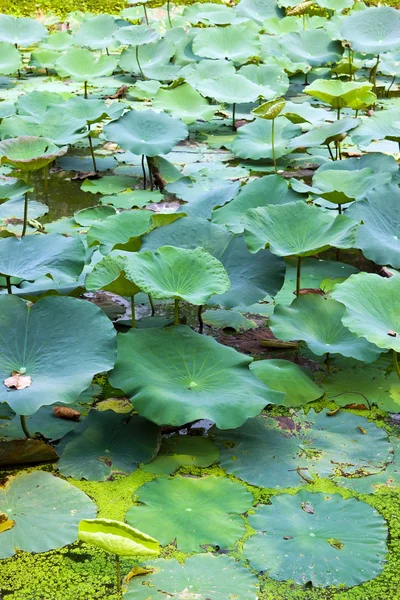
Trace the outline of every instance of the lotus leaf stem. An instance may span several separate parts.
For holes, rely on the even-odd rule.
[[[20,415],[20,421],[21,427],[27,439],[32,437],[27,428],[26,422],[26,418],[24,415]]]
[[[353,78],[352,65],[352,52],[350,46],[348,46],[348,60],[349,70],[350,82]]]
[[[135,303],[134,296],[131,296],[131,324],[132,328],[136,328],[137,327],[136,320],[135,307]]]
[[[337,120],[340,120],[341,116],[341,109],[339,106],[337,109]]]
[[[146,156],[142,155],[141,166],[142,164],[143,180],[143,189],[145,190],[147,186],[147,182],[145,165],[144,163],[145,157]]]
[[[301,260],[302,260],[300,256],[298,256],[297,259],[296,281],[296,296],[298,296],[300,295],[301,285]]]
[[[338,204],[338,212],[339,214],[343,214],[342,208],[341,204]]]
[[[143,4],[144,13],[145,19],[147,26],[149,26],[149,23],[147,11],[145,4]]]
[[[23,223],[23,227],[21,235],[21,239],[25,235],[27,227],[28,215],[28,207],[29,199],[28,195],[29,193],[30,192],[26,191],[24,196],[24,210]],[[28,170],[27,178],[27,182],[29,185],[30,177],[30,173]]]
[[[325,362],[324,360],[326,367],[328,375],[329,374],[330,374],[332,369],[330,353],[328,351],[326,354]]]
[[[232,108],[232,130],[235,131],[237,130],[235,122],[236,120],[236,103],[233,103]]]
[[[380,55],[377,55],[377,60],[375,64],[370,71],[369,80],[373,85],[373,92],[376,93],[376,81],[377,71],[380,60]]]
[[[170,28],[172,28],[172,22],[170,14],[170,0],[167,0],[167,10],[168,20]]]
[[[199,324],[199,333],[202,334],[203,334],[204,324],[202,316],[203,305],[201,305],[198,307],[198,311],[197,315]]]
[[[275,173],[277,173],[277,166],[275,152],[275,148],[274,144],[275,140],[275,119],[272,119],[271,126],[271,139],[272,155],[274,166]]]
[[[105,48],[106,54],[108,57],[109,55],[109,51],[107,47]]]
[[[335,159],[331,149],[330,144],[327,144],[327,147],[332,161],[336,160]]]
[[[155,314],[155,305],[152,297],[149,293],[148,295],[148,298],[150,303],[151,309],[151,316],[153,317]]]
[[[145,76],[140,63],[139,58],[139,47],[137,44],[135,48],[136,59],[140,73],[144,81],[145,79],[146,81],[146,76]]]
[[[95,172],[97,173],[97,167],[94,153],[92,141],[91,134],[90,124],[88,124],[88,137],[90,153],[92,158],[93,166]]]
[[[8,294],[12,294],[11,279],[10,275],[5,275],[6,284],[7,288],[7,292]]]
[[[393,349],[393,361],[396,373],[400,379],[400,368],[398,360],[398,358],[396,350]]]
[[[116,570],[117,584],[117,588],[118,594],[121,594],[121,583],[120,564],[120,560],[118,555],[115,555],[116,559]]]
[[[49,166],[48,164],[43,167],[43,177],[44,187],[44,191],[47,196],[48,192],[48,186],[49,170]]]
[[[153,181],[151,165],[151,162],[149,157],[146,157],[148,167],[149,179],[150,185],[150,189],[152,192],[154,188]]]
[[[394,74],[392,78],[392,80],[387,90],[386,95],[388,98],[389,96],[390,89],[392,88],[392,87],[394,83],[396,78],[396,74]]]
[[[179,301],[176,297],[174,301],[174,326],[180,325],[179,324]]]
[[[88,97],[88,88],[87,81],[85,81],[84,84],[84,98],[87,99]]]

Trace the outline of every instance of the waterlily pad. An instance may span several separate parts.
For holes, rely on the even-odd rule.
[[[116,210],[112,207],[106,206],[95,206],[83,209],[82,209],[74,213],[74,219],[77,224],[85,227],[90,226],[96,222],[96,221],[100,221],[112,215],[116,214]]]
[[[1,164],[9,164],[23,171],[34,171],[42,168],[57,158],[66,154],[68,147],[59,148],[50,140],[42,137],[30,136],[21,136],[15,138],[3,140],[0,144],[0,150]]]
[[[328,144],[335,140],[342,141],[348,132],[356,128],[360,124],[360,119],[350,118],[345,118],[332,123],[324,124],[316,127],[305,133],[287,142],[288,148],[302,148],[300,147],[311,148],[316,147],[324,144]]]
[[[397,10],[393,8],[385,6],[372,7],[364,11],[356,11],[342,21],[341,36],[349,42],[354,50],[361,52],[377,55],[387,52],[393,51],[400,47],[400,16]]]
[[[160,88],[154,98],[153,103],[154,108],[163,110],[174,117],[179,118],[186,124],[192,123],[198,120],[203,121],[210,121],[214,116],[219,107],[218,105],[209,105],[207,101],[193,88],[187,82],[177,87],[170,89]]]
[[[126,256],[113,255],[109,254],[95,264],[94,268],[87,276],[85,282],[86,289],[90,291],[94,291],[102,289],[118,295],[132,297],[141,291],[133,282],[126,278],[125,272],[127,267],[128,257]]]
[[[172,479],[161,478],[145,484],[138,491],[137,496],[142,505],[129,507],[126,517],[127,522],[145,530],[151,535],[158,535],[162,544],[167,544],[175,540],[179,549],[185,552],[193,552],[205,544],[224,547],[229,546],[243,535],[245,528],[240,515],[251,508],[253,501],[253,495],[239,484],[228,479],[214,476],[208,476],[200,479],[178,476]]]
[[[116,194],[131,188],[135,185],[136,181],[133,177],[127,176],[116,176],[108,175],[94,180],[86,179],[81,186],[81,190],[87,192],[94,194]]]
[[[0,74],[5,75],[16,73],[22,66],[22,57],[19,51],[15,48],[13,44],[6,42],[0,42]]]
[[[111,15],[105,14],[101,14],[91,17],[86,17],[72,38],[75,45],[84,47],[88,47],[94,50],[98,50],[110,47],[117,45],[116,44],[113,34],[118,30],[118,26],[115,20]]]
[[[144,235],[151,227],[152,219],[152,215],[151,211],[143,210],[137,210],[133,211],[127,211],[112,215],[101,221],[98,221],[91,226],[87,234],[87,242],[89,246],[100,244],[100,248],[104,254],[114,248],[134,251],[140,249],[140,236]]]
[[[225,58],[233,61],[244,62],[253,56],[258,56],[260,49],[258,35],[245,25],[229,25],[225,27],[219,27],[199,29],[193,40],[193,52],[199,56],[211,59],[221,59]]]
[[[268,18],[275,17],[281,18],[285,16],[285,11],[277,6],[276,0],[240,0],[236,8],[238,14],[262,24],[264,20]]]
[[[291,33],[284,35],[280,38],[280,46],[286,55],[295,62],[304,62],[313,67],[318,67],[329,64],[336,63],[340,58],[343,52],[340,42],[333,41],[328,33],[321,29],[309,29]]]
[[[251,123],[239,128],[238,134],[234,139],[230,147],[233,153],[240,158],[250,159],[273,158],[272,133],[272,121],[258,118]],[[291,152],[288,146],[288,142],[293,138],[300,134],[301,130],[299,126],[292,124],[289,120],[284,117],[279,117],[274,120],[275,125],[274,140],[274,152],[276,159]]]
[[[152,191],[148,190],[126,190],[113,195],[101,197],[101,203],[105,205],[110,205],[118,209],[126,209],[134,207],[141,208],[150,204],[160,202],[164,200],[164,195],[157,190]]]
[[[81,48],[71,48],[57,60],[55,67],[60,77],[73,77],[74,80],[83,82],[90,81],[99,77],[111,75],[117,65],[117,58],[112,56],[102,55],[98,58],[89,50]]]
[[[1,14],[0,17],[0,42],[6,42],[26,48],[46,38],[48,34],[46,27],[37,20],[29,18],[18,18],[11,15]]]
[[[148,464],[141,467],[143,471],[159,475],[166,475],[174,473],[178,468],[186,466],[193,467],[207,467],[213,464],[219,458],[219,450],[210,439],[198,436],[186,436],[178,434],[170,437],[163,438],[160,449],[156,457]]]
[[[77,539],[79,521],[84,518],[91,518],[96,516],[96,507],[93,501],[84,493],[65,481],[41,470],[29,473],[23,472],[16,476],[9,478],[5,486],[0,488],[0,511],[6,514],[9,519],[15,521],[15,525],[10,529],[1,533],[1,543],[0,558],[6,558],[13,556],[17,550],[36,553],[62,547],[73,542]],[[37,535],[38,527],[41,533]]]
[[[302,490],[293,496],[284,494],[273,498],[271,502],[272,506],[262,506],[255,514],[249,517],[250,524],[258,533],[245,543],[244,554],[256,570],[267,571],[269,576],[278,580],[292,580],[299,585],[311,582],[313,586],[345,585],[354,586],[377,576],[383,569],[387,553],[386,543],[388,532],[387,524],[381,515],[369,505],[352,498],[345,500],[338,494],[310,493]]]
[[[228,310],[220,310],[209,310],[204,312],[202,316],[204,323],[213,327],[220,329],[228,328],[237,331],[246,331],[257,327],[257,324],[253,321],[244,317],[241,312]]]
[[[103,549],[117,556],[141,556],[145,557],[158,555],[160,550],[158,541],[144,533],[122,522],[109,519],[96,518],[98,519],[85,519],[80,522],[78,532],[78,539],[87,543]]]

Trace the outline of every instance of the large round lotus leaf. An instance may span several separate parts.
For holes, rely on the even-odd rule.
[[[154,42],[158,39],[158,33],[153,29],[145,25],[131,25],[133,26],[122,27],[116,31],[115,30],[114,37],[122,44],[132,46],[139,46]]]
[[[286,393],[281,403],[288,407],[302,406],[321,397],[324,393],[322,389],[316,385],[310,377],[296,364],[286,360],[276,359],[254,361],[250,366],[250,370],[262,381],[270,388]]]
[[[209,105],[207,101],[194,89],[189,84],[185,83],[169,90],[168,89],[160,88],[153,101],[154,108],[162,110],[170,114],[174,117],[179,118],[186,124],[194,123],[196,120],[205,121],[210,121],[214,116],[219,107],[218,105]]]
[[[99,77],[111,75],[117,65],[117,58],[112,56],[102,55],[98,58],[89,50],[81,48],[72,48],[59,58],[55,66],[56,70],[60,77],[71,77],[76,81],[82,81],[80,82],[90,81]]]
[[[86,418],[72,431],[65,436],[57,446],[57,451],[60,457],[57,467],[63,475],[77,479],[96,480],[105,480],[115,471],[129,474],[137,468],[138,464],[150,462],[157,454],[161,440],[158,426],[137,415],[132,417],[112,411],[101,411],[91,410]]]
[[[372,89],[372,84],[368,82],[344,82],[338,79],[334,80],[317,79],[310,85],[305,88],[304,92],[329,104],[334,108],[338,109],[348,106],[352,102],[365,94]]]
[[[260,95],[260,88],[240,74],[223,74],[216,79],[206,79],[196,83],[196,89],[204,96],[213,98],[219,102],[225,102],[230,104],[252,102]]]
[[[141,467],[143,471],[159,475],[166,475],[171,474],[179,468],[183,466],[196,467],[207,467],[213,464],[219,457],[219,450],[210,439],[198,436],[191,436],[175,434],[174,436],[163,438],[160,449],[156,457],[148,464]]]
[[[126,264],[126,276],[131,280],[143,291],[156,299],[167,299],[171,298],[180,299],[195,305],[205,305],[212,294],[222,294],[228,291],[230,287],[229,278],[221,262],[202,248],[190,249],[179,248],[172,246],[162,246],[154,253],[147,251],[133,254]]]
[[[263,506],[253,515],[249,515],[249,523],[256,531],[256,535],[246,542],[244,549],[244,556],[257,571],[268,571],[268,576],[278,580],[291,580],[298,584],[306,584],[311,582],[313,586],[345,585],[354,586],[377,576],[383,569],[387,552],[386,542],[388,534],[386,522],[376,510],[367,504],[352,498],[345,500],[338,494],[311,493],[302,490],[293,496],[285,494],[273,498],[271,502],[272,506]]]
[[[384,110],[374,113],[372,116],[362,120],[360,125],[351,135],[354,142],[362,148],[366,147],[374,140],[380,140],[387,139],[396,141],[400,140],[400,110],[395,108],[394,109]]]
[[[368,191],[376,185],[376,175],[371,167],[353,171],[350,170],[345,173],[341,170],[335,169],[330,170],[326,168],[322,171],[317,170],[313,178],[313,186],[317,195],[331,202],[338,204],[344,204],[356,200],[360,200],[365,198]],[[383,184],[391,178],[389,173],[383,177]],[[349,216],[353,213],[345,213]]]
[[[103,549],[115,555],[122,556],[134,556],[153,557],[159,555],[159,545],[158,541],[144,533],[122,522],[109,519],[83,519],[79,524],[78,539],[87,543]]]
[[[17,229],[19,235],[20,232],[20,224],[22,225],[23,221],[24,207],[24,198],[19,197],[15,197],[1,204],[0,205],[0,225],[9,227],[13,219],[18,219],[18,224]],[[28,219],[36,219],[42,216],[48,212],[48,206],[30,199],[28,209]]]
[[[245,231],[241,221],[243,216],[248,209],[271,204],[282,204],[300,199],[301,196],[289,188],[288,182],[283,177],[274,174],[255,179],[243,187],[241,189],[237,197],[226,205],[213,211],[212,216],[212,221],[218,224],[227,226],[229,230],[236,234]]]
[[[72,237],[67,238],[59,234],[49,234],[47,235],[32,235],[19,239],[15,237],[4,238],[0,239],[0,274],[12,276],[32,281],[46,275],[50,275],[55,279],[71,278],[76,279],[82,271],[85,263],[85,247],[81,239]]]
[[[128,258],[127,256],[111,255],[107,255],[95,265],[92,271],[87,276],[85,282],[86,289],[90,291],[96,291],[102,289],[118,295],[131,297],[140,292],[140,289],[131,281],[126,278],[125,274]]]
[[[249,420],[238,429],[227,431],[212,430],[215,434],[215,440],[221,451],[220,464],[226,471],[253,485],[270,488],[280,488],[295,487],[310,481],[315,477],[333,477],[340,473],[349,476],[359,473],[361,469],[364,475],[379,472],[392,459],[391,448],[386,432],[366,419],[350,413],[339,412],[332,417],[325,410],[319,413],[311,411],[307,414],[293,412],[291,416],[266,417],[260,416]]]
[[[227,25],[232,23],[232,21],[238,21],[237,17],[232,8],[228,6],[211,3],[205,2],[207,3],[196,3],[189,6],[185,6],[183,13],[183,15],[190,23],[195,25],[201,23],[208,25],[212,24],[217,25]]]
[[[270,326],[272,331],[277,338],[285,341],[300,340],[305,342],[313,353],[320,356],[326,353],[333,354],[339,354],[369,363],[377,359],[381,352],[374,343],[369,343],[364,339],[358,337],[343,325],[345,310],[344,306],[335,300],[323,298],[321,295],[307,294],[296,298],[289,307],[277,305],[273,315],[270,319]],[[336,289],[342,287],[337,285]],[[334,298],[338,296],[334,293]]]
[[[4,140],[0,144],[0,150],[1,164],[9,164],[23,171],[34,171],[42,168],[57,158],[66,154],[68,149],[66,146],[61,148],[57,147],[51,140],[45,138],[32,136],[23,136]]]
[[[262,64],[258,65],[253,64],[249,64],[244,66],[239,70],[239,74],[242,75],[255,84],[260,87],[259,96],[267,100],[271,100],[277,97],[285,94],[289,87],[289,79],[285,72],[275,65],[266,65]]]
[[[0,297],[0,330],[3,341],[1,353],[0,382],[8,379],[14,371],[31,378],[31,384],[23,389],[11,389],[3,384],[0,396],[0,401],[6,401],[18,414],[31,415],[41,406],[61,402],[68,404],[75,401],[81,392],[90,386],[94,374],[112,369],[115,361],[115,332],[111,323],[101,310],[89,302],[67,297],[48,297],[42,299],[29,308],[22,299],[9,295]]]
[[[397,162],[393,156],[380,153],[363,154],[360,158],[351,158],[340,161],[327,161],[318,168],[317,173],[321,173],[327,170],[352,171],[360,171],[366,169],[372,169],[376,176],[376,182],[370,181],[371,188],[380,187],[387,182],[396,178],[398,171],[398,166]]]
[[[332,41],[331,37],[328,33],[321,29],[311,29],[302,31],[290,33],[285,35],[280,38],[280,45],[282,52],[295,62],[305,62],[312,67],[316,67],[337,62],[341,57],[343,50],[340,42]]]
[[[193,52],[198,56],[214,59],[221,59],[226,58],[233,61],[242,62],[247,61],[250,57],[259,55],[260,45],[258,35],[246,25],[230,25],[226,27],[204,28],[199,30],[193,40]]]
[[[201,479],[177,476],[173,479],[161,478],[143,485],[138,491],[137,496],[142,505],[128,508],[126,516],[127,522],[140,528],[152,535],[157,535],[163,545],[168,544],[176,539],[178,549],[184,552],[193,552],[205,544],[223,547],[229,546],[242,536],[245,530],[244,522],[240,515],[251,508],[253,501],[253,495],[241,485],[226,478],[208,476]]]
[[[0,17],[0,41],[18,45],[26,48],[46,38],[48,34],[47,28],[36,20],[29,18],[17,18],[11,15],[1,14]]]
[[[164,330],[132,330],[118,337],[118,359],[110,378],[111,384],[129,395],[137,411],[142,415],[158,424],[181,425],[199,419],[211,419],[221,428],[237,427],[249,417],[258,414],[268,403],[281,401],[282,393],[272,392],[249,371],[248,367],[252,359],[218,343],[212,338],[198,334],[186,326],[178,326]]]
[[[377,8],[373,7],[367,10],[357,11],[344,19],[341,29],[341,36],[349,42],[355,51],[379,55],[385,52],[393,51],[400,47],[400,13],[392,7],[381,6]]]
[[[134,211],[127,211],[112,215],[101,221],[94,223],[90,228],[87,234],[87,242],[89,246],[100,244],[104,249],[104,253],[112,249],[116,248],[134,251],[140,249],[140,237],[150,229],[152,216],[151,211],[143,210],[136,210]]]
[[[2,101],[0,104],[0,119],[8,118],[10,116],[14,114],[15,114],[16,110],[14,102],[8,102]]]
[[[241,158],[250,159],[273,158],[272,133],[272,121],[264,119],[258,118],[251,123],[243,126],[239,128],[238,132],[231,145],[231,149],[234,154]],[[301,130],[299,126],[292,124],[289,120],[284,117],[279,117],[274,120],[275,125],[274,142],[275,157],[278,158],[292,151],[287,147],[290,140],[300,134]]]
[[[6,75],[15,73],[22,65],[22,57],[19,51],[11,43],[5,42],[0,42],[0,72],[2,75]],[[0,25],[1,27],[1,20]]]
[[[344,325],[350,329],[356,335],[366,339],[380,348],[400,351],[400,277],[383,278],[378,275],[369,273],[360,273],[351,276],[346,281],[335,287],[332,297],[344,304],[345,310],[342,319]]]
[[[360,119],[352,118],[345,118],[331,123],[318,126],[303,134],[293,139],[287,143],[288,148],[299,148],[304,147],[309,148],[319,146],[323,144],[328,144],[336,140],[341,141],[345,138],[347,133],[357,127],[360,123]]]
[[[298,201],[279,205],[270,205],[247,210],[242,220],[244,228],[244,238],[250,252],[254,253],[267,247],[275,254],[279,256],[299,256],[303,257],[312,255],[332,247],[341,248],[351,248],[355,246],[357,223],[344,215],[334,216],[313,205],[309,205],[302,201]]]
[[[19,136],[35,136],[39,135],[58,146],[76,143],[87,136],[87,131],[86,122],[82,119],[76,119],[71,117],[65,118],[65,112],[63,108],[57,106],[47,111],[41,117],[14,115],[3,121],[0,127],[0,136],[3,138],[13,138]]]
[[[164,39],[162,39],[155,42],[147,44],[140,48],[139,58],[140,64],[146,76],[150,77],[152,69],[155,69],[160,67],[167,71],[166,65],[168,65],[170,58],[175,54],[175,47]],[[139,66],[137,62],[136,52],[136,48],[131,47],[126,49],[120,54],[119,65],[122,70],[131,73],[133,72],[139,74],[140,72]]]
[[[188,133],[186,125],[179,119],[174,118],[169,115],[150,110],[142,111],[137,111],[133,109],[125,114],[117,120],[107,124],[104,128],[104,134],[107,139],[115,142],[124,149],[128,150],[134,154],[144,155],[150,157],[170,152],[176,144],[187,137]]]
[[[73,37],[74,44],[78,46],[88,47],[94,50],[98,50],[106,48],[109,46],[115,46],[115,40],[113,36],[114,32],[119,28],[115,20],[111,15],[105,14],[101,14],[93,17],[89,17],[84,20]]]
[[[285,16],[285,12],[282,8],[278,8],[276,0],[241,0],[236,8],[238,14],[262,24],[264,20],[269,18],[276,17],[281,18]]]
[[[178,208],[177,213],[183,213],[190,217],[199,217],[205,219],[211,219],[214,207],[220,207],[230,202],[237,194],[241,185],[240,181],[233,181],[222,179],[213,179],[208,181],[205,187],[200,183],[188,186],[188,190],[184,192],[186,199],[188,203]],[[168,186],[168,191],[170,191],[174,184]],[[175,194],[180,198],[179,192]],[[179,184],[179,179],[177,183],[176,188]]]
[[[80,490],[63,480],[43,471],[36,471],[29,473],[22,473],[14,477],[9,478],[5,486],[0,488],[0,513],[6,514],[8,519],[15,522],[11,529],[0,532],[0,558],[6,558],[13,556],[17,550],[36,553],[62,547],[75,541],[78,534],[78,525],[81,519],[96,517],[96,507],[93,501]]]
[[[69,29],[64,31],[56,31],[55,33],[51,33],[44,42],[41,43],[40,47],[52,50],[60,51],[64,51],[68,49],[73,43],[73,38]]]
[[[169,560],[163,559],[146,564],[152,569],[152,574],[145,578],[133,577],[130,581],[128,590],[124,596],[124,600],[163,600],[168,597],[183,598],[187,600],[225,600],[239,598],[243,600],[256,600],[258,591],[258,581],[254,575],[231,557],[224,555],[216,556],[209,554],[197,554],[188,558],[183,565],[175,559]]]

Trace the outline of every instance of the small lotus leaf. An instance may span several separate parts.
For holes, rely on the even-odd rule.
[[[81,186],[81,190],[85,192],[89,192],[96,195],[98,193],[103,195],[112,194],[116,194],[134,187],[136,181],[133,177],[127,176],[119,176],[108,175],[97,179],[92,180],[90,179],[86,179]]]
[[[141,208],[150,204],[160,202],[164,200],[164,195],[157,190],[152,191],[148,190],[126,190],[113,195],[101,197],[101,203],[105,205],[110,205],[118,209],[126,209],[134,207]]]
[[[353,141],[362,148],[366,147],[374,140],[380,140],[387,139],[396,141],[400,140],[400,110],[396,108],[392,109],[384,110],[374,113],[372,116],[362,120],[360,125],[351,134]]]
[[[216,79],[206,79],[197,83],[195,88],[204,96],[213,98],[219,102],[226,102],[230,104],[238,103],[253,102],[260,94],[260,90],[258,86],[242,75],[238,74],[222,74]]]
[[[338,109],[348,106],[354,101],[361,97],[372,89],[372,84],[367,82],[344,82],[340,80],[332,80],[318,79],[304,89],[305,93],[317,98],[331,105],[333,108]]]
[[[114,33],[114,37],[122,44],[130,46],[140,46],[145,45],[149,43],[155,42],[158,38],[158,33],[153,29],[145,25],[133,25],[117,29]]]
[[[260,88],[259,96],[266,99],[273,99],[280,95],[285,94],[289,86],[289,79],[285,72],[281,70],[278,66],[261,64],[261,65],[248,64],[241,68],[238,73],[244,76]]]
[[[140,289],[131,281],[126,278],[125,274],[128,258],[127,256],[111,255],[109,254],[96,264],[91,272],[87,276],[85,282],[85,286],[87,290],[96,291],[102,289],[118,295],[131,297],[140,292]]]
[[[159,475],[166,475],[171,474],[179,468],[183,466],[196,467],[207,467],[213,464],[219,458],[219,450],[210,439],[198,436],[187,436],[176,434],[171,437],[167,437],[163,438],[159,452],[155,458],[149,463],[141,467],[143,471]]]
[[[279,99],[269,101],[264,103],[260,105],[256,108],[252,110],[252,114],[253,114],[257,117],[264,119],[269,120],[275,119],[283,110],[285,108],[286,102],[284,98],[277,98]]]
[[[14,45],[8,42],[0,42],[0,73],[3,75],[7,75],[15,73],[22,67],[22,57],[18,49],[15,48]],[[6,15],[1,15],[2,17]],[[1,20],[0,25],[1,27]]]
[[[241,158],[252,159],[273,158],[272,133],[272,121],[258,118],[251,123],[243,126],[239,128],[238,133],[231,145],[231,149],[234,154]],[[274,141],[275,157],[278,158],[287,154],[291,151],[288,147],[288,143],[300,133],[301,129],[296,125],[292,124],[289,120],[284,117],[278,117],[274,122]]]
[[[287,142],[287,148],[299,148],[303,147],[308,148],[316,147],[324,144],[328,144],[334,141],[342,141],[346,136],[348,132],[356,128],[360,124],[360,119],[350,118],[345,118],[332,123],[326,124],[315,127],[309,131]]]
[[[82,541],[100,548],[118,556],[134,556],[153,557],[159,555],[159,543],[155,539],[123,522],[109,519],[98,518],[96,519],[87,519],[83,520],[79,523],[78,538]]]
[[[259,23],[263,23],[265,19],[273,17],[281,18],[285,16],[285,11],[277,6],[276,0],[240,0],[236,8],[238,14]]]
[[[139,250],[141,245],[140,236],[144,235],[151,227],[152,219],[151,211],[143,210],[128,211],[122,212],[108,217],[102,221],[98,221],[91,226],[87,235],[87,241],[89,246],[100,244],[105,253],[109,250],[114,249]]]
[[[318,67],[329,64],[336,63],[340,58],[343,52],[343,48],[339,42],[333,41],[328,33],[321,29],[308,29],[302,31],[290,33],[283,35],[280,39],[280,46],[282,50],[289,58],[295,62],[304,62],[308,64],[312,67]]]
[[[210,310],[206,311],[202,314],[203,322],[213,327],[220,329],[232,329],[236,331],[246,331],[257,327],[257,324],[253,321],[244,317],[241,312],[228,310],[220,310]]]
[[[44,49],[54,50],[59,51],[64,51],[68,49],[73,43],[73,37],[68,29],[64,31],[57,31],[49,35],[45,41],[41,43],[40,47]]]

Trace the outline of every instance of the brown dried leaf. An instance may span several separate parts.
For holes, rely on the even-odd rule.
[[[324,292],[322,289],[318,288],[303,288],[299,290],[299,295],[300,295],[312,294],[324,296]]]
[[[299,346],[298,342],[286,342],[278,340],[272,339],[266,339],[264,340],[260,340],[260,345],[261,345],[268,348],[291,349],[295,349],[299,347]]]
[[[100,174],[94,171],[86,172],[84,171],[80,171],[75,174],[71,179],[72,180],[83,180],[88,179],[92,180],[101,178]]]
[[[358,410],[368,410],[368,407],[364,404],[351,403],[346,405],[345,404],[344,408]]]
[[[9,520],[7,515],[1,512],[0,513],[0,533],[1,533],[10,529],[15,525],[15,521],[13,520]]]
[[[146,575],[154,571],[151,569],[145,568],[138,566],[134,566],[124,579],[125,583],[127,583],[128,584],[130,580],[134,577],[139,576]]]
[[[73,421],[79,421],[80,419],[80,412],[69,407],[60,406],[56,406],[52,408],[54,415],[58,418],[60,418]]]
[[[12,371],[12,376],[4,380],[4,385],[9,388],[14,389],[20,390],[30,386],[32,382],[31,376],[23,375],[16,371]]]
[[[122,85],[117,91],[115,94],[110,95],[103,97],[106,99],[118,99],[127,95],[128,90],[128,86],[126,85]]]
[[[391,336],[392,337],[397,337],[397,333],[395,331],[391,330],[390,329],[387,333],[387,335]]]
[[[53,446],[47,444],[42,440],[31,438],[26,438],[0,442],[0,467],[17,465],[22,464],[32,464],[36,463],[54,461],[58,459],[58,455]]]
[[[358,430],[364,435],[366,435],[367,434],[367,430],[361,427],[362,426],[357,426]]]
[[[308,503],[304,502],[302,502],[301,505],[302,510],[308,513],[309,514],[314,514],[314,509],[312,505]]]

